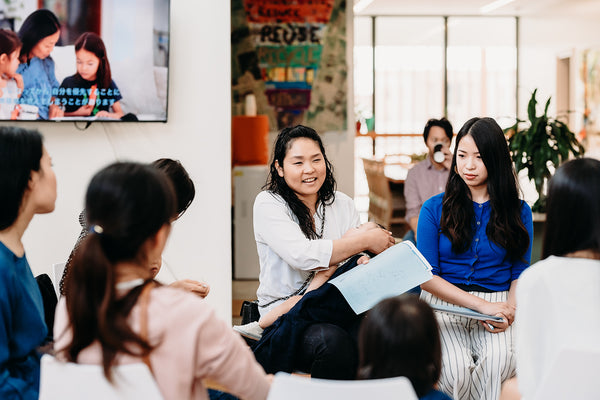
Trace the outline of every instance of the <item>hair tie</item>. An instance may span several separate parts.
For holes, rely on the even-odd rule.
[[[89,231],[91,233],[95,233],[99,235],[103,233],[104,231],[104,229],[99,225],[95,225],[95,224],[90,226]]]

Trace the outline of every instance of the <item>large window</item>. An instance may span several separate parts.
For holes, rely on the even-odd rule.
[[[514,119],[516,112],[516,67],[517,63],[516,36],[516,17],[364,17],[355,17],[355,30],[354,65],[355,109],[358,117],[375,117],[375,132],[383,134],[410,134],[419,133],[428,118],[447,116],[457,129],[471,116],[490,116],[498,119],[500,124],[505,126]]]
[[[379,158],[399,154],[418,154],[427,152],[421,134],[427,119],[446,116],[453,125],[456,133],[468,118],[476,116],[489,116],[495,118],[502,127],[513,125],[516,116],[517,70],[517,19],[510,17],[445,17],[362,16],[354,18],[354,96],[356,117],[363,122],[361,132],[356,138],[355,199],[360,212],[368,208],[368,189],[360,158],[374,156]],[[367,127],[365,123],[372,116],[375,121]]]
[[[447,72],[448,76],[447,95],[447,116],[457,131],[467,119],[476,116],[487,116],[495,118],[502,127],[513,125],[516,112],[516,22],[514,18],[479,18],[469,17],[461,18],[449,18],[448,29]]]
[[[421,131],[424,123],[429,117],[443,115],[443,89],[444,85],[443,74],[444,22],[442,18],[379,17],[375,19],[375,111],[376,131],[382,133],[413,133]]]

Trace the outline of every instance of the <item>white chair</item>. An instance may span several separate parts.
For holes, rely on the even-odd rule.
[[[404,377],[400,377],[384,379],[346,381],[330,380],[302,377],[280,372],[275,375],[267,400],[329,400],[333,399],[356,400],[372,399],[385,400],[390,399],[414,400],[418,399],[410,381]]]
[[[40,400],[126,400],[133,399],[156,400],[164,400],[148,367],[142,363],[120,365],[113,367],[113,385],[104,376],[102,366],[81,364],[60,361],[49,355],[44,355],[41,360]]]
[[[64,263],[58,263],[52,264],[52,279],[57,298],[60,298],[60,283],[65,267],[66,263],[62,262]]]
[[[599,398],[598,380],[600,377],[599,367],[600,363],[600,352],[596,351],[592,351],[569,349],[563,349],[558,354],[548,370],[546,375],[542,378],[541,383],[535,395],[534,400],[573,399],[595,399]]]

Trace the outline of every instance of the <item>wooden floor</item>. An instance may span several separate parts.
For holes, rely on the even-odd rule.
[[[259,280],[232,280],[232,321],[235,326],[241,322],[240,312],[241,306],[244,300],[252,300],[256,299],[256,291],[259,284]]]

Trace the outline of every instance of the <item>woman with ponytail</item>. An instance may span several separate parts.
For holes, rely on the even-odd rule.
[[[111,380],[111,369],[114,365],[144,361],[148,364],[165,399],[207,399],[207,393],[202,381],[208,377],[226,387],[234,394],[247,399],[266,399],[269,387],[268,379],[243,341],[235,335],[224,321],[219,320],[209,305],[196,296],[184,291],[161,286],[152,279],[149,261],[160,258],[170,232],[170,224],[176,209],[176,199],[171,182],[163,172],[152,166],[134,163],[116,163],[105,168],[94,176],[87,190],[85,209],[90,232],[75,253],[66,282],[66,296],[61,299],[57,309],[55,325],[55,347],[58,357],[71,362],[102,365],[107,378]]]

